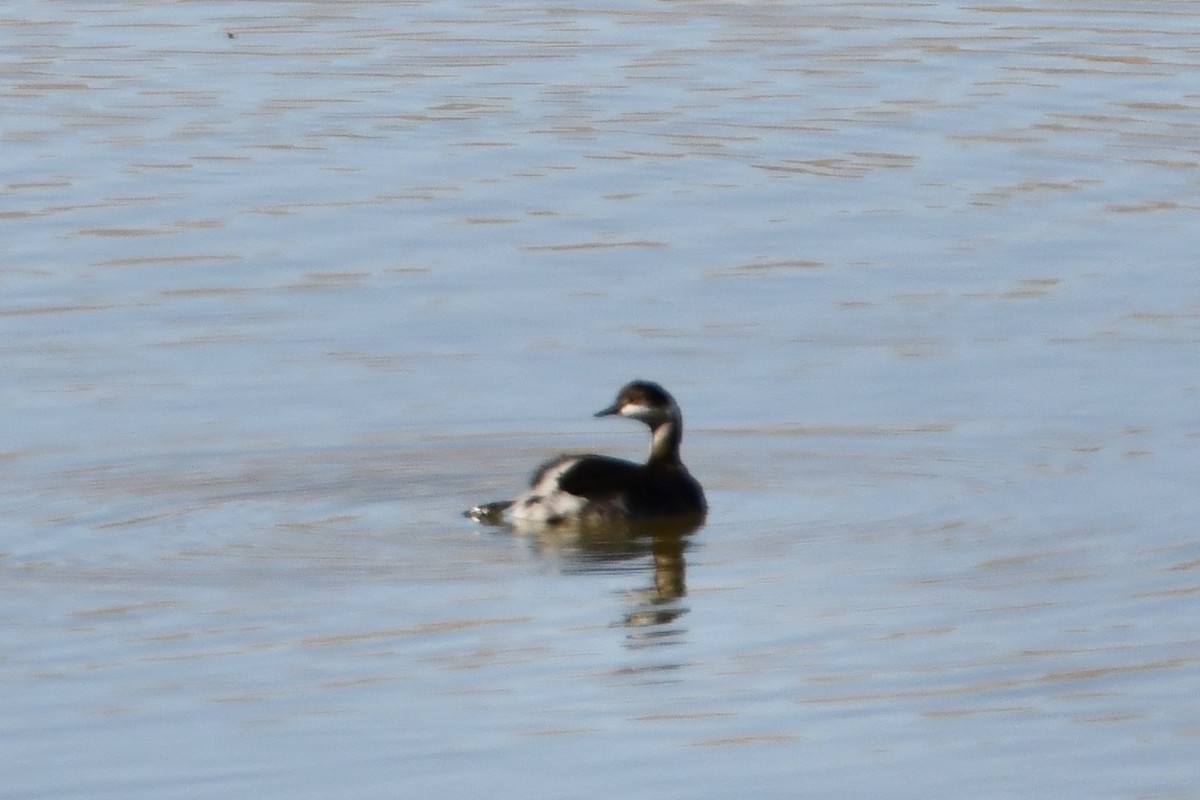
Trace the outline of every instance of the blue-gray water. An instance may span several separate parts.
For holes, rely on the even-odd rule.
[[[1200,262],[1200,12],[1187,3],[366,3],[96,3],[15,1],[0,18],[0,520],[0,797],[19,798],[631,797],[1200,798],[1200,492]],[[467,523],[460,509],[514,493],[537,461],[567,448],[640,457],[646,434],[631,423],[589,418],[630,377],[658,379],[678,396],[688,422],[684,456],[710,495],[709,524],[686,540],[583,541],[507,534]]]

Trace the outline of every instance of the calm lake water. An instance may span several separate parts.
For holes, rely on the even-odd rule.
[[[0,775],[3,798],[627,797],[632,798],[1200,798],[1200,361],[1200,9],[1188,3],[893,2],[482,4],[448,2],[114,3],[12,1],[0,19],[0,400]],[[687,536],[575,537],[515,534],[468,523],[461,509],[514,494],[540,459],[576,448],[640,458],[647,442],[640,425],[589,418],[634,376],[662,381],[681,402],[688,424],[683,454],[713,506],[705,527]]]

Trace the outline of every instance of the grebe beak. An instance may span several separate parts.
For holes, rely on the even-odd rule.
[[[595,417],[601,417],[620,414],[621,404],[619,401],[612,405],[594,414]]]

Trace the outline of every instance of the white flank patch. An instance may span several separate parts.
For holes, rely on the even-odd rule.
[[[511,511],[511,515],[514,521],[541,523],[553,520],[578,518],[587,504],[586,499],[563,491],[559,488],[560,477],[578,463],[578,458],[566,458],[546,470],[535,485],[515,499]]]
[[[525,494],[548,494],[559,491],[559,482],[563,474],[578,464],[579,458],[561,458],[561,460],[546,470],[535,485]]]
[[[514,522],[537,523],[576,519],[581,517],[588,501],[584,498],[561,491],[541,495],[530,492],[516,498],[511,511]]]

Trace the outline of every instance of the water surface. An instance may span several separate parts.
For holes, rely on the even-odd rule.
[[[1200,334],[1196,42],[1200,17],[1184,4],[722,3],[469,4],[441,2],[93,4],[10,2],[0,26],[1,159],[0,534],[0,757],[6,798],[480,796],[538,797],[1198,797],[1200,585],[1196,352]],[[685,457],[713,505],[706,527],[686,537],[526,537],[474,526],[457,514],[472,503],[511,495],[539,460],[567,448],[638,457],[646,443],[636,425],[589,419],[631,377],[656,379],[675,392],[687,417]]]

